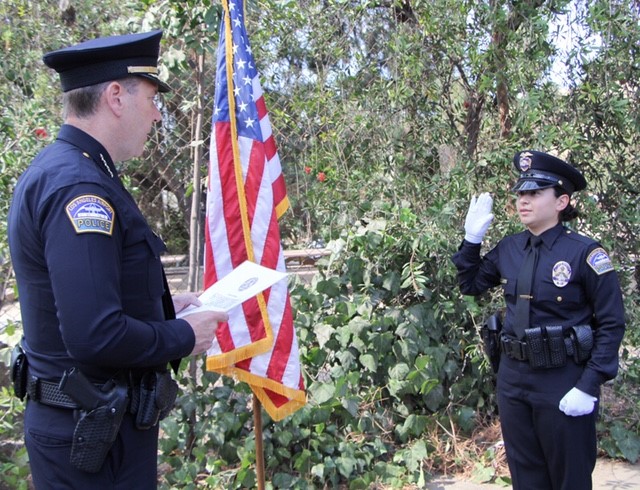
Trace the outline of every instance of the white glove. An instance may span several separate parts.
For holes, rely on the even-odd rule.
[[[570,416],[580,416],[590,414],[594,409],[597,398],[590,395],[574,387],[563,397],[559,403],[559,409],[567,415]]]
[[[466,216],[464,228],[465,228],[465,240],[471,243],[477,244],[481,243],[483,238],[487,231],[493,219],[494,215],[491,213],[493,201],[490,193],[482,193],[477,198],[473,196]]]

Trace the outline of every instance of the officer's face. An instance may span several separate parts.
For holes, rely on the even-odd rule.
[[[537,235],[556,225],[559,221],[559,214],[566,205],[566,199],[562,197],[556,197],[553,187],[540,190],[517,192],[516,204],[521,222],[533,233]]]
[[[151,82],[141,79],[134,90],[129,93],[127,115],[125,120],[128,145],[130,154],[129,158],[141,155],[144,149],[144,146],[154,125],[162,119],[155,101],[157,93],[157,86]]]

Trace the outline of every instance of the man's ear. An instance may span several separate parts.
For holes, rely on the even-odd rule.
[[[122,113],[124,106],[124,97],[127,92],[125,87],[117,81],[112,81],[114,82],[109,83],[103,94],[107,105],[115,115],[120,116]]]

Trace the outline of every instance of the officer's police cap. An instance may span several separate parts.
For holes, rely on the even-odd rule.
[[[519,179],[511,191],[518,192],[530,191],[552,187],[559,187],[571,194],[575,191],[579,191],[585,188],[587,183],[581,172],[566,162],[556,157],[546,153],[532,150],[520,151],[514,156],[513,163],[516,169],[519,173]]]
[[[59,73],[64,93],[74,89],[133,76],[144,77],[157,85],[160,92],[168,92],[171,88],[159,79],[157,65],[160,40],[162,36],[162,30],[156,30],[151,32],[96,38],[76,45],[44,54],[43,60],[46,65]]]

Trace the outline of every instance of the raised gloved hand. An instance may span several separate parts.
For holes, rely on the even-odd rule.
[[[481,243],[484,236],[494,216],[491,212],[493,201],[490,193],[482,193],[477,197],[473,195],[465,220],[465,241],[476,244]]]
[[[559,409],[567,415],[570,416],[580,416],[590,414],[594,409],[597,398],[590,395],[574,387],[563,397],[559,403]]]

